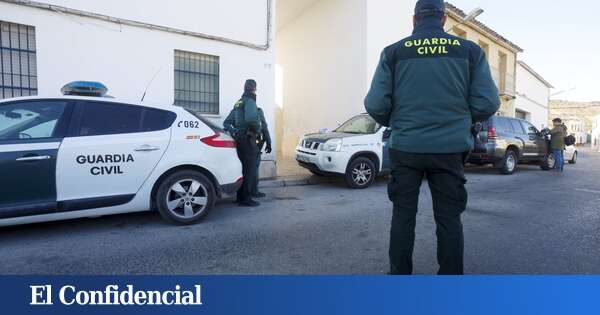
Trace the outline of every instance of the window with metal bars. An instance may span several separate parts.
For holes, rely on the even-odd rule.
[[[219,114],[219,57],[203,54],[175,50],[175,105],[189,109],[199,113],[208,114]]]
[[[8,22],[0,21],[0,57],[1,61],[0,70],[1,75],[0,82],[0,99],[23,96],[37,95],[38,90],[37,79],[36,46],[35,27]]]

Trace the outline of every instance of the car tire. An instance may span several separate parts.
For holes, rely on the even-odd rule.
[[[570,162],[568,163],[573,165],[577,163],[578,153],[579,152],[575,152],[572,159],[569,161]]]
[[[549,171],[553,169],[554,169],[556,161],[553,153],[549,153],[542,162],[540,166],[542,170]]]
[[[203,219],[214,206],[217,198],[216,190],[213,182],[200,172],[189,170],[177,172],[167,177],[159,186],[156,197],[156,202],[159,213],[167,222],[178,225],[190,225],[198,222]]]
[[[502,161],[499,169],[502,175],[512,175],[517,170],[518,164],[518,156],[516,152],[512,150],[507,150],[505,156]]]
[[[357,157],[350,162],[347,168],[345,176],[345,181],[348,186],[353,189],[363,189],[367,188],[372,185],[376,177],[378,172],[375,165],[371,159],[364,157]]]

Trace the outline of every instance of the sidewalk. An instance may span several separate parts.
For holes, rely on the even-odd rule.
[[[273,188],[284,187],[299,186],[316,185],[326,183],[335,183],[340,182],[343,178],[332,177],[315,176],[307,170],[299,166],[293,157],[278,157],[277,162],[277,178],[266,180],[261,180],[259,186],[261,188]]]

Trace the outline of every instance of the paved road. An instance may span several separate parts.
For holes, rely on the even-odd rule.
[[[280,188],[266,191],[269,195],[260,209],[235,208],[231,201],[222,203],[201,224],[189,227],[175,227],[164,224],[157,214],[137,214],[0,229],[0,274],[333,274],[383,274],[388,270],[387,251],[391,207],[386,198],[385,179],[367,191],[353,191],[336,184],[320,186]],[[500,176],[491,168],[471,168],[468,173],[471,202],[464,216],[466,239],[466,272],[472,274],[600,274],[600,153],[582,153],[579,165],[568,167],[565,174],[544,172],[533,166],[524,166],[515,176]],[[424,186],[419,216],[415,255],[415,272],[421,274],[436,273],[434,227],[429,191]]]

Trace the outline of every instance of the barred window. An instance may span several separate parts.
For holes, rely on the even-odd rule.
[[[35,27],[23,25],[8,22],[0,21],[0,57],[1,61],[0,70],[1,75],[0,82],[0,99],[23,96],[37,95],[38,90],[37,79],[36,46]]]
[[[219,114],[219,57],[215,56],[175,50],[175,105],[183,107],[204,114]]]

